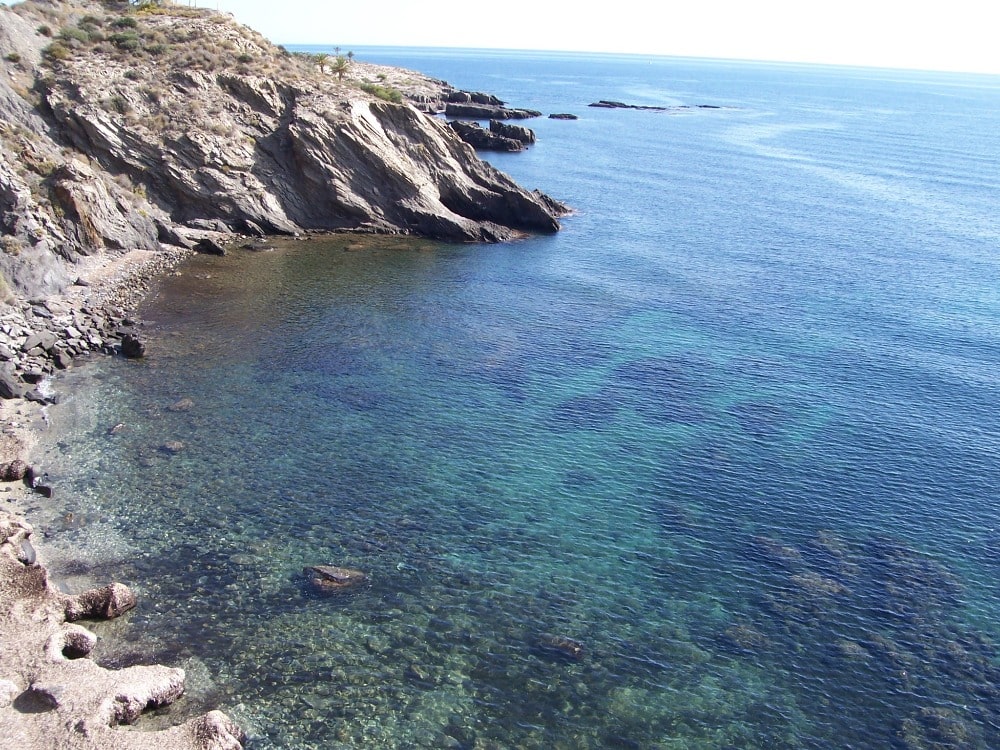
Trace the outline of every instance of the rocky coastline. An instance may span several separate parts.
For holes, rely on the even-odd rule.
[[[74,596],[62,593],[45,570],[46,551],[23,512],[33,493],[52,493],[41,468],[32,466],[32,450],[47,406],[57,401],[46,378],[90,355],[142,356],[142,336],[135,309],[154,280],[192,252],[217,252],[236,239],[327,232],[405,234],[454,241],[499,242],[557,229],[567,207],[543,194],[526,190],[486,163],[442,120],[429,115],[456,106],[504,107],[494,96],[464,92],[417,73],[356,62],[338,76],[315,57],[292,55],[223,14],[166,3],[99,2],[90,0],[28,0],[0,10],[0,477],[4,500],[0,511],[0,735],[18,748],[153,748],[224,750],[242,747],[243,732],[218,710],[163,731],[127,732],[118,727],[138,720],[144,710],[170,703],[184,692],[184,670],[156,665],[107,670],[87,658],[97,637],[77,621],[117,617],[137,605],[133,593],[117,582]],[[495,131],[524,145],[530,130],[509,125]]]

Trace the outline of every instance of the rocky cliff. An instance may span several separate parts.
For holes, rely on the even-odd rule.
[[[81,256],[134,249],[156,250],[162,242],[184,244],[190,229],[259,234],[333,230],[415,234],[456,241],[503,241],[525,232],[556,232],[559,205],[524,189],[484,162],[440,121],[405,103],[384,102],[386,86],[363,85],[373,71],[356,62],[342,81],[323,61],[289,54],[226,15],[167,4],[30,0],[0,11],[0,229],[3,233],[0,271],[12,291],[31,297],[51,293],[74,279],[73,263]],[[416,99],[426,99],[437,82],[423,78]]]
[[[453,241],[505,241],[530,232],[554,232],[566,207],[539,193],[526,191],[484,161],[434,114],[450,100],[499,101],[482,94],[467,94],[415,72],[357,62],[338,70],[329,57],[290,54],[224,14],[168,3],[79,0],[27,0],[11,7],[0,6],[0,398],[20,396],[44,400],[32,386],[52,370],[91,350],[117,351],[128,317],[120,308],[121,290],[173,259],[169,247],[191,248],[212,233],[257,235],[328,231],[412,234]],[[146,271],[120,280],[111,296],[98,288],[83,294],[72,285],[116,264],[124,255],[139,256]]]

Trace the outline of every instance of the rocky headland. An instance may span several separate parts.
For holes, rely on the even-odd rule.
[[[46,376],[93,352],[143,355],[133,310],[152,280],[192,251],[221,252],[224,244],[238,237],[343,232],[417,235],[451,241],[507,241],[529,233],[557,231],[565,206],[540,193],[526,190],[482,160],[438,115],[452,106],[484,107],[497,118],[528,116],[485,94],[464,92],[417,73],[355,61],[344,67],[328,56],[290,54],[224,14],[163,2],[101,2],[86,0],[27,0],[12,7],[0,6],[0,424],[0,480],[13,482],[0,516],[0,736],[18,748],[239,748],[243,739],[239,728],[218,711],[161,732],[126,732],[116,727],[136,720],[145,709],[170,703],[184,691],[184,671],[160,665],[108,671],[87,658],[96,636],[75,621],[115,617],[136,604],[130,591],[117,583],[75,596],[59,592],[44,568],[45,548],[32,546],[32,529],[13,500],[34,488],[51,494],[29,459],[41,407],[57,398],[46,388]],[[524,144],[531,131],[498,123],[494,135]]]

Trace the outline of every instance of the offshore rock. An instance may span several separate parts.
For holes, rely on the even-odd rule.
[[[449,121],[449,126],[458,134],[461,139],[476,149],[506,152],[517,152],[524,149],[524,141],[496,133],[493,129],[487,130],[481,127],[478,123],[458,120]]]
[[[565,120],[575,120],[579,119],[577,115],[569,113],[553,113],[548,115],[548,119]]]
[[[584,645],[579,641],[562,635],[540,634],[533,645],[535,652],[544,657],[561,660],[574,661],[579,661],[583,659],[586,653]]]
[[[481,120],[491,120],[528,119],[541,116],[541,112],[535,110],[515,108],[482,104],[460,104],[448,103],[445,108],[445,113],[447,117],[466,118]]]
[[[368,581],[367,574],[357,570],[335,566],[320,565],[304,567],[303,571],[309,580],[314,589],[326,593],[337,593],[357,588]]]
[[[456,90],[451,92],[445,97],[445,102],[461,104],[472,103],[496,107],[503,107],[506,103],[495,96],[491,94],[480,92],[471,92]]]
[[[530,129],[522,126],[509,124],[496,120],[491,120],[489,126],[491,133],[502,137],[516,140],[527,145],[534,144],[536,140],[535,132]]]

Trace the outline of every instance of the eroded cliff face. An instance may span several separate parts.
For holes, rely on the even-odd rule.
[[[527,191],[477,157],[444,123],[408,105],[384,101],[358,88],[373,71],[356,62],[343,81],[318,62],[290,55],[229,17],[170,4],[136,13],[127,3],[28,1],[0,11],[0,226],[3,236],[0,270],[12,290],[24,297],[47,295],[74,279],[72,264],[78,256],[135,249],[155,251],[161,242],[184,244],[187,229],[257,234],[333,230],[415,234],[456,241],[503,241],[526,232],[556,232],[562,207],[541,195]],[[415,99],[425,100],[438,82],[415,75]]]

